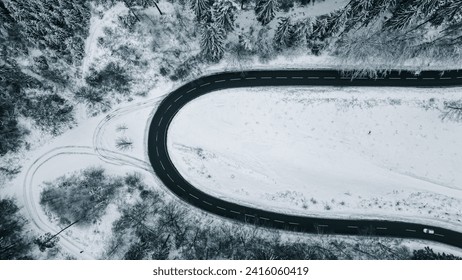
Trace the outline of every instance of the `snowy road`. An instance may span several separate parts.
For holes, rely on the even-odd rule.
[[[180,109],[191,100],[210,92],[228,88],[274,86],[357,86],[379,87],[383,86],[408,87],[446,87],[462,85],[462,72],[456,71],[447,71],[442,74],[438,71],[425,71],[417,75],[404,71],[392,71],[387,75],[373,79],[365,77],[353,78],[339,71],[331,70],[282,70],[278,71],[261,71],[235,72],[216,74],[200,78],[186,84],[169,94],[161,103],[152,120],[149,132],[148,147],[148,154],[155,173],[172,192],[185,201],[194,206],[217,215],[239,221],[275,228],[303,232],[352,235],[371,234],[381,236],[391,236],[403,238],[411,238],[435,241],[462,248],[462,233],[448,229],[421,224],[387,220],[355,219],[329,219],[283,214],[249,207],[229,202],[212,196],[195,187],[182,177],[171,161],[167,148],[167,132],[172,120]],[[432,228],[434,233],[430,234],[423,231],[427,228]]]

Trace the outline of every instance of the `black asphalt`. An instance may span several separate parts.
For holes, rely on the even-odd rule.
[[[205,211],[238,221],[274,228],[300,232],[351,235],[370,235],[420,239],[434,241],[462,248],[462,233],[447,229],[423,224],[386,220],[362,219],[336,219],[293,215],[274,212],[270,209],[263,210],[233,203],[214,197],[198,189],[182,177],[171,161],[167,147],[167,133],[170,124],[175,115],[185,104],[198,97],[216,90],[243,87],[287,86],[333,86],[337,87],[356,86],[381,87],[447,87],[462,86],[462,71],[453,70],[444,72],[436,71],[423,71],[418,75],[405,71],[392,71],[385,75],[374,79],[365,77],[357,77],[353,79],[349,74],[334,70],[283,70],[265,71],[229,72],[205,76],[188,83],[173,91],[162,101],[154,115],[150,126],[148,140],[148,152],[151,163],[156,174],[165,185],[177,196],[186,202]],[[423,232],[424,227],[434,229],[434,234],[428,234]]]

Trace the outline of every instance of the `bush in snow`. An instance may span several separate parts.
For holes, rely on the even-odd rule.
[[[92,87],[101,90],[105,92],[114,91],[121,93],[127,93],[130,89],[130,84],[131,79],[125,69],[118,64],[113,62],[112,61],[101,70],[99,71],[92,69],[89,75],[85,79],[86,83]]]
[[[23,111],[24,115],[33,119],[36,125],[40,127],[41,129],[54,135],[58,135],[65,129],[71,127],[74,121],[73,107],[68,101],[57,94],[53,94],[49,95],[41,95],[28,101],[30,103],[29,108],[33,108],[33,110],[27,109]]]
[[[108,176],[102,168],[88,168],[78,173],[68,176],[63,176],[52,182],[48,182],[44,184],[44,188],[40,196],[40,204],[45,207],[60,218],[62,223],[67,224],[78,221],[83,224],[87,224],[93,222],[103,215],[107,206],[115,196],[119,190],[123,185],[123,178]]]

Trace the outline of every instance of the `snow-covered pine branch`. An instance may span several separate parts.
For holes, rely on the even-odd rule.
[[[263,24],[261,25],[266,25],[274,19],[278,6],[277,0],[257,0],[257,2],[255,8],[255,13],[257,17],[257,20]]]
[[[233,1],[229,0],[219,0],[213,4],[213,17],[218,26],[222,27],[226,32],[231,32],[234,28],[234,23],[236,18],[237,8],[236,4]]]
[[[224,53],[224,43],[225,33],[222,27],[219,26],[215,23],[204,23],[201,29],[201,39],[200,43],[201,47],[201,55],[207,60],[213,62],[217,62],[223,57]]]
[[[201,22],[210,12],[212,4],[213,4],[213,0],[189,0],[191,8],[194,12],[195,13],[197,22]]]
[[[291,21],[289,17],[280,17],[279,20],[278,26],[275,33],[274,38],[275,49],[282,50],[292,46],[293,41],[294,37],[293,28]]]

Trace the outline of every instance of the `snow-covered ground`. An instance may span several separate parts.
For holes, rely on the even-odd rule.
[[[183,176],[197,187],[207,192],[225,199],[272,210],[309,215],[397,219],[445,226],[458,230],[462,230],[462,151],[459,146],[462,135],[461,122],[441,121],[443,101],[460,99],[460,89],[352,88],[318,87],[314,88],[261,88],[224,90],[205,95],[186,105],[173,120],[168,137],[169,152],[175,165]]]

